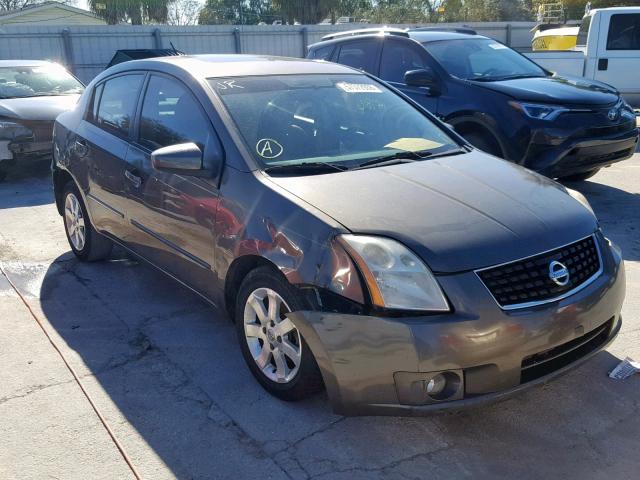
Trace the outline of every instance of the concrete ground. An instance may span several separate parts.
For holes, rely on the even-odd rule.
[[[46,169],[35,178],[19,172],[0,185],[0,265],[6,276],[0,275],[0,479],[124,479],[128,478],[235,479],[250,478],[399,479],[454,478],[463,477],[637,479],[640,468],[640,374],[621,382],[608,379],[607,374],[625,355],[640,360],[640,155],[605,170],[587,182],[573,185],[589,198],[607,234],[624,249],[628,286],[623,331],[610,348],[567,376],[502,403],[478,409],[423,418],[345,418],[332,414],[324,396],[300,403],[283,403],[269,396],[257,384],[244,366],[231,323],[193,294],[117,250],[109,262],[81,265],[69,252],[61,221],[54,207]]]

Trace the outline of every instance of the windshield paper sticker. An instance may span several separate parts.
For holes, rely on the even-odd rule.
[[[490,43],[488,46],[493,49],[496,50],[503,49],[507,49],[508,47],[502,44],[496,43]]]
[[[434,149],[442,146],[442,144],[434,141],[422,138],[400,138],[384,146],[386,148],[391,148],[411,152],[417,152],[417,151]]]
[[[283,149],[282,145],[275,140],[268,138],[258,140],[256,147],[256,151],[259,156],[263,158],[269,159],[273,159],[279,157],[283,153]]]
[[[382,90],[375,85],[371,84],[357,84],[344,82],[336,83],[336,87],[348,93],[382,93]]]

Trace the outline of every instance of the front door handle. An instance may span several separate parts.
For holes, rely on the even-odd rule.
[[[137,188],[141,187],[142,182],[142,178],[136,175],[132,172],[128,170],[125,170],[125,177]]]
[[[606,71],[608,68],[608,59],[606,58],[600,58],[598,61],[598,67],[597,67],[599,71]]]
[[[83,139],[76,139],[74,145],[74,149],[79,157],[83,157],[87,155],[88,151],[87,142]]]

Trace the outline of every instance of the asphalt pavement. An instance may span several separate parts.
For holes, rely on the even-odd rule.
[[[623,381],[610,380],[606,374],[626,355],[640,361],[640,153],[633,158],[604,170],[588,181],[570,185],[585,194],[595,209],[606,234],[622,247],[627,271],[627,293],[621,334],[609,348],[567,375],[504,402],[476,409],[421,418],[366,417],[349,418],[333,415],[324,395],[298,403],[284,403],[268,395],[258,386],[244,365],[231,322],[187,290],[117,249],[108,262],[80,264],[70,252],[55,205],[45,165],[38,173],[19,171],[0,184],[0,353],[0,478],[5,479],[216,479],[343,479],[522,478],[637,479],[640,471],[640,374]]]

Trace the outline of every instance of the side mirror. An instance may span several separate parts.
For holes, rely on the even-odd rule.
[[[193,143],[184,143],[164,147],[157,149],[151,153],[151,161],[154,169],[176,173],[194,174],[203,169],[203,154],[199,147]]]
[[[428,88],[430,94],[435,94],[439,93],[439,82],[434,72],[430,69],[418,69],[416,70],[411,70],[406,72],[404,77],[406,85],[411,86]]]

